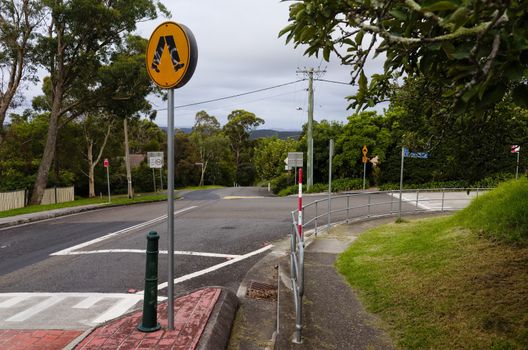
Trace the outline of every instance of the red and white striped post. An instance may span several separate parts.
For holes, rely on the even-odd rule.
[[[299,187],[298,194],[298,231],[299,237],[302,241],[303,236],[302,229],[303,222],[302,205],[302,180],[303,182],[302,175],[302,168],[299,168],[298,183]]]

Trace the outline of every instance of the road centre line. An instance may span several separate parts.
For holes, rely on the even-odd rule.
[[[50,254],[52,256],[68,255],[72,252],[81,248],[83,248],[119,235],[125,233],[141,228],[145,227],[164,220],[167,218],[167,214],[154,219],[123,229],[83,243],[74,246],[69,248],[64,249],[60,251]],[[197,208],[197,206],[192,206],[174,212],[175,215]]]
[[[237,257],[219,264],[211,266],[211,267],[188,274],[174,279],[173,283],[178,284],[186,281],[206,274],[249,258],[262,253],[274,247],[271,244],[259,249]],[[165,282],[158,285],[157,289],[160,290],[165,288],[168,286],[168,282]],[[139,291],[135,294],[143,294],[145,291]]]
[[[74,251],[66,253],[60,255],[86,255],[93,254],[116,253],[128,253],[145,254],[147,250],[135,249],[108,249],[104,250],[84,251]],[[201,256],[206,257],[229,258],[236,258],[241,255],[226,254],[218,253],[200,252],[186,251],[174,251],[174,255],[180,255]],[[167,255],[169,251],[165,250],[160,250],[159,254]]]

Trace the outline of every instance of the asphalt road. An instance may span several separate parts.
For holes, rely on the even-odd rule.
[[[160,251],[167,250],[166,206],[165,202],[98,210],[6,229],[0,231],[0,293],[13,292],[88,292],[123,293],[130,289],[143,290],[146,240],[146,233],[153,230],[160,234]],[[194,191],[185,195],[183,199],[175,202],[175,250],[184,252],[175,256],[175,278],[182,277],[234,259],[260,249],[274,241],[285,238],[290,231],[289,213],[297,204],[296,197],[278,198],[259,188],[228,188],[216,190]],[[175,286],[175,292],[183,292],[206,285],[221,285],[236,290],[245,273],[263,254],[255,255],[194,278],[190,277]],[[167,254],[159,254],[159,284],[167,281]],[[76,249],[75,246],[101,238],[106,238]],[[50,255],[65,250],[64,255]]]

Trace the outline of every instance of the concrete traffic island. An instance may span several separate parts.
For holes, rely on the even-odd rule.
[[[106,323],[95,328],[81,339],[77,339],[65,349],[80,349],[84,350],[93,349],[197,349],[203,350],[225,349],[238,305],[238,299],[233,292],[223,288],[215,287],[207,287],[177,298],[174,305],[175,330],[167,330],[167,301],[158,304],[158,320],[161,326],[160,330],[152,332],[141,332],[136,327],[141,323],[142,311],[136,311]]]

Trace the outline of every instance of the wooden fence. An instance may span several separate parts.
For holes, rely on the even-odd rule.
[[[21,208],[25,206],[25,193],[24,189],[19,191],[5,192],[0,192],[0,211],[10,210],[12,209]]]
[[[75,200],[74,199],[74,187],[60,188],[50,188],[45,190],[42,200],[41,204],[48,204],[61,203]],[[19,190],[21,191],[4,192],[0,192],[0,211],[15,209],[24,207],[26,205],[25,190]]]
[[[49,188],[45,190],[41,203],[42,204],[50,204],[68,202],[74,200],[74,187],[60,188]],[[55,200],[55,193],[57,197],[57,200]]]

